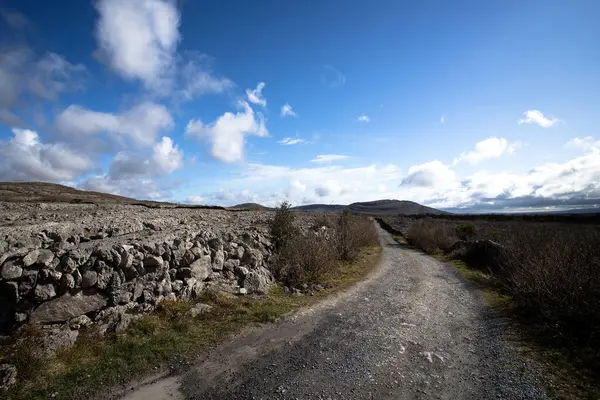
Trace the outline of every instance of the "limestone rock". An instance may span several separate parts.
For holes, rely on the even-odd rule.
[[[266,277],[258,273],[253,271],[248,273],[245,277],[243,283],[243,288],[247,289],[249,293],[268,294],[269,286]]]
[[[1,279],[9,280],[13,280],[17,279],[21,277],[23,273],[23,268],[19,264],[17,260],[9,260],[4,263],[0,272]]]
[[[200,281],[206,280],[212,271],[212,268],[210,256],[205,255],[197,260],[190,264],[191,276],[196,279]]]
[[[44,303],[37,307],[30,316],[30,321],[44,324],[48,323],[63,322],[75,317],[92,312],[101,310],[106,307],[107,301],[106,297],[97,292],[86,294],[82,291],[73,295],[67,293],[50,301]]]
[[[39,301],[45,301],[53,298],[56,297],[56,286],[53,284],[38,284],[35,288],[34,293],[35,299]]]

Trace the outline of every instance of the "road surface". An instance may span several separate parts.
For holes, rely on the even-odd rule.
[[[212,350],[181,375],[160,378],[131,390],[124,398],[129,400],[146,399],[460,399],[541,399],[550,397],[542,387],[543,375],[532,363],[521,357],[504,321],[490,311],[479,293],[456,273],[453,268],[418,252],[401,247],[385,232],[378,228],[384,248],[381,266],[368,278],[349,291],[275,324],[270,324],[251,330]]]

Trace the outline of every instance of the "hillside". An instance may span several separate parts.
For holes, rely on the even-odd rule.
[[[99,192],[78,190],[71,187],[58,184],[39,182],[0,182],[0,201],[13,202],[64,202],[79,203],[84,202],[103,203],[126,204],[139,203],[140,201],[132,198]],[[157,202],[147,202],[151,204]]]
[[[274,208],[267,207],[257,203],[243,203],[230,207],[227,209],[236,210],[259,211],[272,211],[273,209]]]
[[[347,210],[354,212],[375,215],[391,214],[400,215],[418,215],[427,214],[436,215],[449,214],[449,213],[415,203],[410,201],[390,200],[377,200],[375,201],[353,203],[347,206],[341,205],[334,205],[316,204],[294,207],[293,210],[316,212],[340,212]]]

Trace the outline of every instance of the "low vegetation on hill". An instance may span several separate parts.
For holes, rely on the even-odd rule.
[[[577,219],[564,219],[559,222],[538,222],[533,218],[526,220],[511,218],[494,221],[484,217],[463,219],[389,217],[384,220],[382,225],[401,235],[406,242],[430,254],[464,262],[469,267],[488,276],[485,280],[510,301],[513,312],[530,326],[535,326],[536,337],[546,344],[566,351],[582,362],[596,374],[600,373],[600,227],[594,223],[582,223]]]

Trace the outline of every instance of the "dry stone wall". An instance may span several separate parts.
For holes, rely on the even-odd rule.
[[[234,212],[218,210],[178,209],[149,209],[144,207],[115,205],[109,206],[58,204],[20,204],[0,203],[0,319],[3,331],[8,332],[26,323],[43,324],[48,340],[45,348],[49,352],[71,345],[76,339],[79,328],[95,324],[100,334],[123,330],[142,313],[152,311],[157,304],[165,299],[178,300],[193,299],[209,289],[241,294],[266,293],[273,280],[269,267],[273,260],[274,247],[268,233],[269,212]],[[310,215],[299,215],[300,225],[306,230],[310,224]]]

